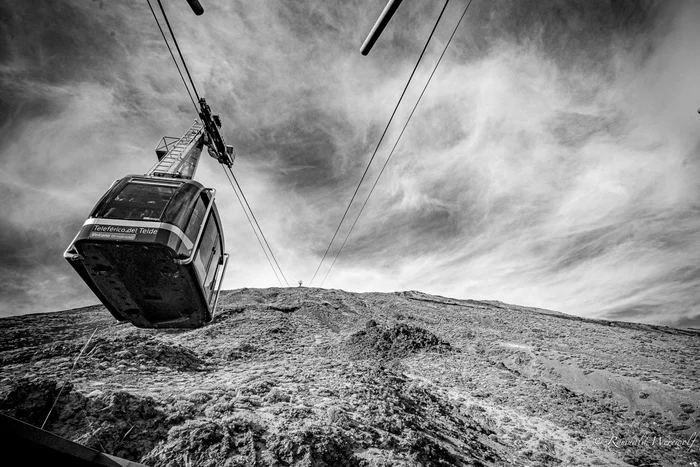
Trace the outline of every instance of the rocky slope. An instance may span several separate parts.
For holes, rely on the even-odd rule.
[[[55,401],[46,425],[48,430],[101,451],[152,466],[369,466],[691,465],[700,464],[700,366],[697,362],[700,346],[700,332],[666,327],[578,318],[560,313],[493,302],[453,299],[414,292],[354,294],[336,290],[292,288],[236,290],[224,293],[217,318],[205,328],[183,331],[153,331],[117,324],[102,306],[0,319],[0,412],[41,427]]]

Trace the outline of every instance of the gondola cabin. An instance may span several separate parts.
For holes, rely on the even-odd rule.
[[[141,328],[192,328],[201,326],[213,319],[228,258],[224,251],[224,239],[220,219],[214,200],[215,191],[192,180],[132,175],[116,181],[99,201],[66,251],[63,255],[117,320],[130,322]]]

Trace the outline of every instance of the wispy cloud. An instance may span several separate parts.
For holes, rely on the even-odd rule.
[[[700,137],[697,113],[700,95],[695,83],[700,63],[691,59],[699,40],[700,6],[695,2],[651,3],[627,2],[483,2],[475,1],[325,286],[356,290],[414,289],[460,297],[486,298],[592,316],[692,326],[700,310],[700,203]],[[368,58],[356,51],[382,6],[355,2],[208,2],[203,17],[194,17],[184,6],[165,3],[197,87],[223,119],[226,139],[239,151],[235,171],[290,283],[311,279],[442,4],[406,1]],[[0,193],[12,203],[2,203],[2,313],[44,311],[96,301],[60,256],[95,201],[116,177],[146,171],[155,160],[150,150],[163,134],[176,135],[188,126],[195,114],[144,2],[64,2],[1,8],[4,35],[0,37],[0,84],[3,88]],[[199,165],[198,179],[217,188],[232,260],[225,287],[270,286],[277,283],[220,169],[208,160]],[[452,2],[399,113],[357,198],[363,201],[466,2]]]

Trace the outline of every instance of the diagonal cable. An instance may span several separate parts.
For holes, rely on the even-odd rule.
[[[68,381],[72,375],[75,368],[80,358],[83,354],[85,350],[94,336],[98,329],[97,326],[82,348],[80,352],[76,358],[69,372],[68,377],[64,381],[57,395],[54,400],[52,405],[48,412],[46,417],[40,428],[43,430],[47,423],[51,414],[57,403]]]
[[[417,69],[444,12],[450,0],[446,1],[440,13],[421,53],[395,107],[385,128],[380,138],[359,182],[344,213],[328,246],[309,284],[311,286],[333,243],[347,215],[349,210],[370,167],[384,138],[405,94]]]
[[[146,0],[152,13],[155,21],[160,31],[166,45],[169,51],[175,65],[194,107],[197,114],[199,114],[199,111],[185,79],[182,73],[178,63],[176,59],[158,19],[152,6],[150,0]]]
[[[266,246],[286,285],[289,287],[289,284],[269,244],[259,224],[247,199],[231,168],[227,167],[229,172],[231,175],[235,184],[239,191],[245,204],[250,212],[252,218],[259,231]]]
[[[282,285],[277,270],[282,277],[286,285],[289,286],[285,276],[248,202],[242,189],[230,167],[229,168],[230,175],[224,170],[236,196],[237,197],[263,251],[280,285]],[[201,100],[180,48],[163,6],[161,0],[157,0],[159,6],[180,58],[183,66],[188,77],[192,90],[197,98],[197,102]],[[156,22],[187,91],[198,115],[199,111],[171,48],[156,16],[150,0],[147,1]],[[272,261],[276,264],[277,269],[273,266]],[[263,241],[267,248],[263,247]]]
[[[161,2],[161,0],[157,0],[159,6],[175,45],[192,87],[193,92],[197,98],[197,102],[201,101],[200,100],[197,90],[187,66],[183,55],[180,49],[172,28],[170,24],[166,13]]]
[[[258,242],[266,257],[268,262],[274,273],[281,287],[283,285],[275,268],[267,252],[249,215],[241,198],[236,189],[232,179],[228,172],[226,172],[225,168],[226,167],[222,166],[226,175],[239,202],[248,221],[252,228]]]
[[[470,0],[458,22],[454,29],[441,54],[419,97],[416,102],[400,133],[374,183],[344,240],[325,276],[320,285],[322,287],[330,272],[337,260],[350,235],[358,221],[374,190],[378,182],[394,152],[412,117],[435,73],[453,38],[456,32],[467,12],[472,0]]]

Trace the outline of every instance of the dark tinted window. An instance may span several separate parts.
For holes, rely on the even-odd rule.
[[[217,222],[214,215],[210,215],[207,221],[200,245],[199,253],[205,276],[203,280],[203,287],[208,298],[213,289],[214,274],[217,266],[220,260],[221,250],[221,244]]]
[[[219,238],[217,237],[216,241],[213,246],[212,252],[212,256],[210,260],[209,267],[204,285],[206,293],[212,293],[214,286],[215,274],[218,263],[219,264],[221,253]]]
[[[185,231],[193,204],[199,192],[199,188],[193,184],[185,183],[179,188],[177,193],[173,197],[167,207],[162,219],[163,222],[167,222],[176,225],[183,231]]]
[[[200,196],[196,203],[190,218],[189,222],[185,231],[185,234],[194,242],[202,224],[205,212],[207,207],[202,196]]]
[[[122,181],[123,180],[116,180],[112,185],[108,191],[102,196],[91,212],[90,216],[95,217],[104,210],[104,206],[111,200],[114,195],[115,190],[119,190],[119,187]]]
[[[141,220],[160,220],[164,210],[177,190],[178,186],[174,185],[159,185],[133,182],[126,185],[112,200],[102,207],[97,217],[116,219]]]
[[[208,271],[209,263],[216,248],[215,246],[218,236],[218,231],[216,222],[213,215],[210,215],[207,221],[206,225],[200,244],[200,255],[205,273]]]

